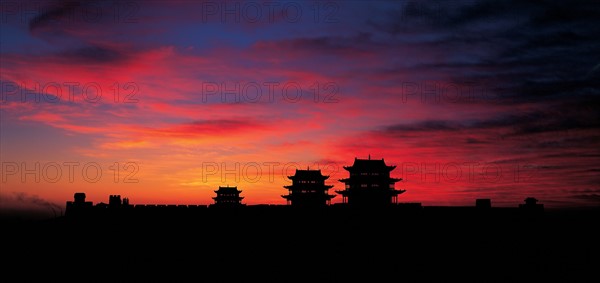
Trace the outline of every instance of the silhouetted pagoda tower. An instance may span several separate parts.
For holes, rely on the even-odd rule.
[[[328,194],[328,190],[334,186],[332,185],[325,185],[325,181],[330,177],[322,175],[321,170],[310,170],[309,168],[306,170],[299,170],[297,169],[294,176],[288,176],[288,178],[292,180],[292,185],[288,185],[283,187],[289,190],[289,194],[281,196],[286,199],[288,204],[297,207],[323,207],[329,205],[331,200],[335,195]]]
[[[345,184],[345,189],[337,192],[343,196],[343,203],[353,206],[374,206],[381,207],[397,203],[397,196],[406,190],[395,190],[395,183],[403,179],[397,178],[391,178],[389,173],[397,167],[386,165],[384,159],[371,159],[369,154],[369,159],[361,159],[355,158],[353,166],[344,166],[343,168],[349,172],[350,177],[338,180]]]
[[[213,198],[215,202],[212,206],[221,207],[232,207],[243,206],[241,200],[245,197],[241,197],[240,194],[242,191],[237,189],[237,185],[236,187],[223,186],[219,186],[219,189],[214,191],[217,195],[217,196]]]

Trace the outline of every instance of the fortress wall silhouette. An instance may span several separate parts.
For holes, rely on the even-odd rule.
[[[9,271],[26,262],[28,267],[42,267],[53,272],[44,275],[67,274],[76,271],[98,281],[113,281],[117,278],[168,281],[191,280],[215,282],[244,282],[256,280],[275,282],[319,281],[334,282],[364,280],[369,282],[473,280],[479,282],[505,282],[554,279],[563,282],[580,282],[595,274],[598,262],[600,232],[595,228],[600,215],[597,210],[583,211],[546,211],[542,213],[530,213],[519,208],[435,207],[424,206],[419,209],[407,209],[400,206],[381,209],[363,209],[340,205],[317,209],[298,209],[283,205],[252,205],[231,209],[222,209],[205,206],[133,206],[129,209],[107,208],[98,214],[63,217],[41,222],[16,224],[5,229],[5,240],[13,249],[4,249],[3,256],[10,259],[4,270]],[[32,274],[19,274],[23,280]]]

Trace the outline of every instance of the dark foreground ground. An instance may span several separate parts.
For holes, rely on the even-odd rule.
[[[580,210],[546,211],[542,214],[522,213],[515,209],[494,209],[486,212],[471,209],[427,208],[420,210],[335,210],[301,211],[265,207],[233,211],[211,210],[194,213],[117,213],[75,218],[63,217],[49,220],[13,222],[3,225],[2,256],[2,282],[58,282],[62,281],[97,282],[149,281],[170,282],[186,281],[205,282],[450,282],[458,281],[487,282],[536,282],[548,280],[555,282],[598,282],[600,275],[600,210]]]

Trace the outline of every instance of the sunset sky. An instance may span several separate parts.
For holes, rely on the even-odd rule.
[[[334,191],[344,189],[339,179],[349,176],[342,166],[351,165],[356,157],[378,159],[396,167],[391,176],[404,179],[395,186],[407,191],[399,197],[399,202],[420,202],[424,205],[474,205],[476,198],[491,198],[493,206],[516,206],[532,195],[547,207],[600,206],[600,6],[590,1],[227,1],[2,1],[0,45],[1,94],[0,121],[2,174],[0,197],[2,208],[58,209],[77,192],[86,192],[88,201],[107,202],[111,193],[130,198],[131,204],[211,204],[218,186],[238,186],[246,204],[285,204],[287,177],[297,168],[322,169]],[[339,194],[332,202],[342,202]]]

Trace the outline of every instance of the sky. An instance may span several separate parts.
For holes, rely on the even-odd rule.
[[[108,195],[118,194],[136,204],[211,204],[219,186],[238,186],[246,204],[285,204],[284,194],[295,169],[320,169],[334,188],[329,193],[344,189],[340,180],[349,174],[342,168],[352,164],[355,158],[385,159],[386,164],[397,166],[390,175],[402,179],[395,188],[406,190],[397,201],[437,205],[474,205],[476,198],[491,198],[493,206],[517,206],[527,197],[535,197],[548,208],[600,206],[600,17],[600,4],[588,1],[210,1],[2,1],[0,36],[0,151],[1,165],[0,202],[3,210],[31,208],[58,214],[75,192],[85,192],[90,202],[108,202]],[[331,203],[343,201],[339,194]]]

